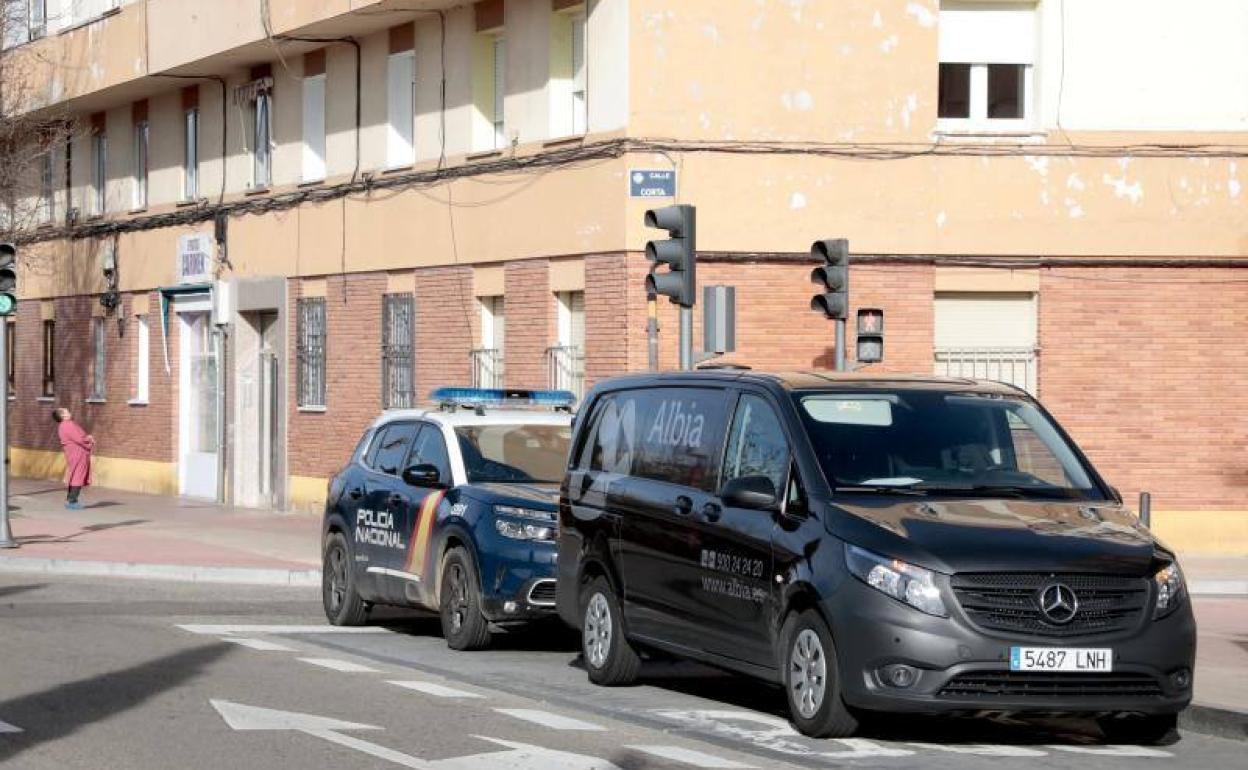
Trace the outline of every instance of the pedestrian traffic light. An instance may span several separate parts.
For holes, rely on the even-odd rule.
[[[693,308],[696,300],[696,211],[693,205],[681,204],[647,211],[645,215],[645,227],[667,230],[670,239],[649,241],[645,248],[646,257],[653,263],[650,274],[646,277],[646,291],[650,293],[667,296],[671,302],[686,308]],[[663,264],[671,268],[665,272],[656,272]]]
[[[849,264],[848,241],[844,239],[817,240],[811,247],[811,255],[825,263],[811,271],[811,281],[819,287],[817,294],[812,297],[810,305],[812,310],[822,313],[828,319],[847,320],[849,307],[848,292],[848,274]]]
[[[876,308],[862,308],[857,311],[856,346],[856,360],[860,363],[877,363],[883,360],[884,345],[883,341],[884,333],[884,314],[882,309]]]
[[[0,243],[0,316],[9,316],[15,312],[17,300],[17,267],[16,263],[17,251],[15,246],[10,243]]]

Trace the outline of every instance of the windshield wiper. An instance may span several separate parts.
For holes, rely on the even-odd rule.
[[[834,488],[834,492],[841,493],[857,493],[903,495],[908,496],[922,496],[926,495],[926,489],[907,485],[842,485]]]

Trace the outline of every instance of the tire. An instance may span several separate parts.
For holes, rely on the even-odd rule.
[[[583,657],[590,681],[601,686],[625,686],[634,683],[638,677],[641,665],[640,658],[623,633],[622,614],[618,600],[608,581],[603,577],[597,577],[587,584],[581,593],[581,642]]]
[[[1108,743],[1119,744],[1153,745],[1171,742],[1177,729],[1177,713],[1163,715],[1110,715],[1098,718],[1097,722]]]
[[[323,605],[328,622],[336,626],[360,626],[367,620],[368,604],[361,599],[358,592],[350,547],[342,534],[335,532],[327,538],[322,568],[322,593]]]
[[[842,699],[836,652],[830,631],[821,616],[814,609],[790,614],[784,625],[780,636],[782,647],[783,682],[793,724],[802,734],[816,738],[843,738],[852,736],[860,725]]]
[[[464,651],[480,650],[489,646],[491,638],[488,622],[482,614],[480,592],[475,567],[466,550],[461,547],[454,547],[448,551],[443,559],[440,574],[439,608],[442,630],[448,646],[452,649]]]

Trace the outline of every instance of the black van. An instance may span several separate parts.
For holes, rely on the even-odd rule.
[[[641,651],[660,651],[741,672],[784,686],[796,728],[811,736],[850,736],[862,720],[887,712],[960,713],[1076,713],[1094,715],[1109,739],[1155,743],[1170,734],[1191,696],[1196,630],[1176,556],[1151,536],[1048,413],[1026,393],[1005,384],[962,379],[825,373],[769,374],[723,370],[621,377],[593,388],[576,422],[569,469],[561,489],[557,605],[562,619],[582,631],[584,660],[591,682],[624,685],[638,677]]]

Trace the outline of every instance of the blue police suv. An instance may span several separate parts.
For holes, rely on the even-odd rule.
[[[448,646],[464,651],[489,645],[491,623],[503,625],[554,616],[558,484],[565,470],[574,397],[568,392],[443,388],[432,393],[437,409],[387,411],[366,430],[346,466],[330,481],[323,525],[323,605],[329,621],[336,625],[362,625],[375,604],[437,610]]]

